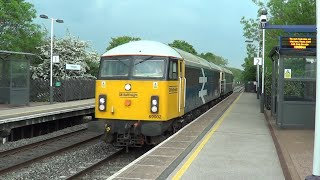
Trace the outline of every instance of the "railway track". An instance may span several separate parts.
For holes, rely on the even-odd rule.
[[[87,174],[92,172],[103,165],[115,159],[120,155],[126,152],[124,147],[123,149],[119,149],[112,153],[108,156],[94,163],[87,167],[68,177],[67,180],[79,179]]]
[[[0,152],[0,175],[13,171],[45,158],[52,156],[65,151],[71,148],[73,148],[82,144],[99,138],[102,134],[100,133],[90,132],[85,129],[81,129],[81,130],[69,133],[45,140],[23,146],[16,148]]]
[[[236,86],[233,90],[233,92],[240,92],[245,88],[242,86]]]
[[[78,173],[75,173],[66,177],[67,180],[80,179],[86,180],[88,179],[92,179],[99,180],[106,179],[133,161],[153,148],[155,146],[147,146],[145,147],[139,148],[135,148],[131,149],[129,153],[127,153],[125,148],[123,148],[113,151],[109,156],[99,160],[94,163],[91,164],[85,168],[79,169],[75,171]]]

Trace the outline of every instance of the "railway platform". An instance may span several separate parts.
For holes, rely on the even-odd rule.
[[[299,180],[303,180],[307,175],[311,175],[312,166],[313,144],[313,138],[314,130],[296,130],[280,129],[275,126],[274,121],[266,109],[265,114],[260,113],[259,101],[254,93],[234,93],[214,107],[153,149],[131,163],[113,175],[108,179],[246,179]]]
[[[3,105],[0,108],[0,138],[6,138],[10,133],[12,129],[40,123],[72,117],[77,117],[82,116],[89,115],[94,113],[94,99],[87,99],[83,100],[64,102],[60,103],[48,104],[30,104],[30,106],[11,107]]]
[[[281,180],[285,179],[273,140],[271,136],[263,114],[259,110],[259,101],[257,101],[255,94],[249,93],[242,93],[221,117],[215,125],[203,139],[193,150],[177,167],[170,175],[168,179],[250,179]]]

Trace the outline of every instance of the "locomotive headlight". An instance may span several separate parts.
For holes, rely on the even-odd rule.
[[[157,112],[158,108],[156,106],[152,106],[151,110],[153,113]]]
[[[131,91],[131,84],[126,84],[125,86],[125,90],[129,91],[130,89]]]
[[[153,99],[152,101],[152,105],[157,105],[158,104],[157,100]]]
[[[100,98],[99,101],[102,105],[103,104],[105,103],[105,99],[104,98]]]
[[[105,95],[99,95],[99,103],[98,107],[99,111],[106,111],[106,107],[107,101],[106,103],[107,99],[107,96]]]
[[[100,111],[104,111],[105,110],[105,106],[103,105],[99,105],[99,109]]]
[[[150,107],[151,112],[154,113],[158,113],[159,109],[159,96],[151,96]]]

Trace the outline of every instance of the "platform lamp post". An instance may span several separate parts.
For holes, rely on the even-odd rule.
[[[40,18],[47,19],[51,19],[51,42],[50,59],[50,104],[54,103],[53,102],[53,69],[52,71],[53,67],[53,24],[55,20],[58,23],[63,23],[64,21],[60,19],[50,18],[46,15],[42,14],[41,13]]]
[[[264,60],[265,62],[265,28],[267,21],[267,10],[265,9],[263,9],[261,13],[260,19],[260,23],[262,30],[262,84],[260,102],[260,112],[263,113],[264,113],[264,98],[265,100],[264,93],[264,83],[265,65]]]
[[[257,92],[257,99],[259,99],[260,89],[260,81],[259,76],[260,72],[259,74],[259,68],[260,70],[259,65],[260,63],[258,62],[256,66],[257,66],[257,71],[256,69],[257,74],[257,78],[256,76],[257,80],[256,90]],[[260,55],[260,46],[258,43],[258,49],[254,49],[257,50],[257,58],[261,57],[260,56],[259,53]],[[255,41],[251,40],[247,40],[244,42],[248,43],[252,43]]]

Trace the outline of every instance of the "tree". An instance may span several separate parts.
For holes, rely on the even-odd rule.
[[[246,57],[248,58],[245,58],[245,63],[241,66],[245,68],[244,69],[242,76],[244,81],[256,81],[256,66],[253,65],[253,62],[250,57]]]
[[[0,0],[0,49],[5,50],[15,51],[32,52],[36,51],[35,47],[39,46],[43,41],[44,34],[41,30],[39,25],[34,24],[32,21],[36,16],[36,12],[32,4],[24,1],[25,0]]]
[[[228,69],[233,73],[234,77],[234,81],[237,82],[242,82],[243,77],[242,76],[242,70],[235,68],[227,67],[227,69]]]
[[[268,23],[276,25],[312,25],[316,23],[316,0],[290,0],[286,1],[278,0],[271,0],[266,4],[259,0],[251,0],[260,8],[255,19],[248,19],[242,18],[241,22],[244,26],[244,37],[260,42],[262,39],[259,27],[260,10],[264,8],[268,9]],[[279,45],[278,36],[289,35],[279,30],[266,30],[265,45],[265,70],[270,70],[265,72],[265,91],[266,95],[271,96],[271,74],[272,66],[270,58],[267,55],[271,50],[274,46]],[[255,79],[255,68],[252,63],[253,59],[253,52],[251,48],[247,44],[247,52],[248,56],[243,60],[245,61],[243,65],[244,69],[243,76],[245,81],[251,81]],[[293,86],[288,88],[285,85],[285,92],[288,92],[288,90],[293,90]]]
[[[91,51],[93,52],[87,52],[88,59],[87,57],[86,62],[88,66],[87,73],[95,77],[97,77],[99,72],[99,67],[100,61],[99,63],[100,57],[100,55],[95,51]]]
[[[177,48],[190,53],[196,55],[198,54],[191,44],[188,43],[188,42],[181,40],[174,40],[173,42],[168,44],[169,46]]]
[[[270,16],[270,21],[274,24],[285,24],[296,25],[300,24],[313,25],[316,23],[316,0],[292,0],[286,1],[274,0],[270,0],[267,5]]]
[[[218,56],[210,52],[206,52],[208,53],[201,53],[200,56],[201,57],[204,59],[205,59],[210,62],[212,62],[217,65],[224,66],[226,66],[228,64],[228,60],[220,56]]]
[[[266,5],[262,1],[256,0],[252,0],[259,8],[256,19],[247,19],[243,16],[240,22],[244,25],[243,30],[243,36],[248,39],[253,40],[261,44],[262,37],[262,33],[259,27],[260,22],[259,21],[260,13],[261,9],[267,8],[268,12],[268,21],[270,24],[281,25],[287,24],[288,25],[292,25],[307,24],[311,25],[316,23],[316,11],[315,0],[292,0],[288,1],[276,0],[270,0]],[[278,45],[278,37],[284,33],[279,30],[266,30],[265,45],[265,63],[266,69],[272,69],[271,60],[267,55],[271,50],[274,46]],[[248,57],[244,60],[248,61],[252,61],[254,52],[252,49],[247,51]],[[246,66],[250,66],[252,65],[246,62],[242,65],[246,70]],[[257,49],[257,44],[252,48]],[[252,69],[249,67],[247,67],[247,69]],[[247,49],[251,49],[248,46]]]
[[[100,56],[94,51],[90,47],[88,42],[80,40],[74,37],[67,33],[67,36],[63,38],[59,39],[54,38],[53,54],[59,55],[60,63],[53,63],[53,78],[59,80],[65,78],[91,78],[89,79],[95,78],[90,72],[96,75],[99,63]],[[32,68],[32,78],[35,79],[39,78],[44,79],[50,79],[50,40],[51,39],[47,38],[44,44],[37,48],[40,52],[40,56],[43,60],[43,62],[37,66]],[[81,66],[80,71],[68,71],[66,72],[65,68],[65,64],[77,64]]]
[[[107,51],[120,45],[133,41],[138,41],[142,39],[138,37],[123,36],[119,36],[121,37],[111,38],[111,41],[106,49],[106,51]]]

